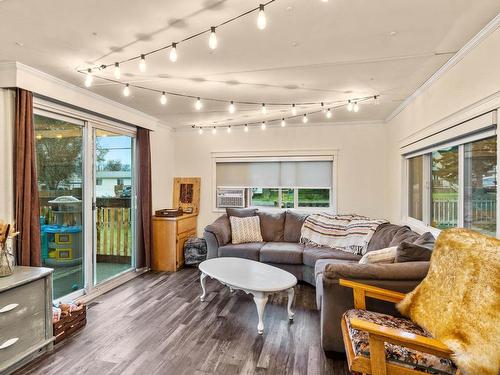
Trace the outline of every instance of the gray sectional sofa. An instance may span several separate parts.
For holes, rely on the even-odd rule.
[[[352,291],[337,284],[340,277],[402,292],[409,292],[426,276],[429,265],[428,261],[381,264],[359,264],[361,256],[336,249],[300,244],[301,226],[308,215],[288,210],[267,212],[254,209],[228,209],[227,214],[220,217],[205,228],[204,237],[207,242],[208,252],[207,257],[211,258],[228,256],[245,258],[266,263],[291,272],[299,279],[316,287],[317,305],[321,312],[321,340],[324,351],[344,352],[340,326],[341,316],[347,310],[353,307]],[[408,227],[386,223],[378,227],[368,245],[368,252],[391,246],[396,246],[403,242],[412,243],[422,237]],[[231,229],[228,215],[242,217],[256,215],[260,217],[261,230],[263,242],[255,243],[231,244]],[[393,304],[368,300],[367,307],[375,311],[397,314]]]

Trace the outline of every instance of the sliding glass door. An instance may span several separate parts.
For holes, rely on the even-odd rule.
[[[94,270],[93,275],[94,285],[97,285],[131,269],[134,264],[134,219],[135,215],[134,204],[134,139],[133,135],[114,130],[94,128],[94,216]]]
[[[35,113],[34,120],[38,184],[40,205],[41,241],[41,257],[42,265],[54,269],[53,280],[53,289],[54,299],[82,290],[85,286],[84,273],[85,262],[84,241],[84,215],[83,206],[84,197],[83,193],[84,183],[83,165],[84,155],[84,123],[77,120],[54,115],[48,116]]]

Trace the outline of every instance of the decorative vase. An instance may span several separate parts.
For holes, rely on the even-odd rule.
[[[2,277],[9,276],[13,274],[14,266],[14,255],[9,250],[8,246],[4,243],[0,245],[0,277]]]

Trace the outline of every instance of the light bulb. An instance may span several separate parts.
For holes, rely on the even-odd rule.
[[[353,104],[349,99],[347,106],[347,109],[350,113],[353,109]]]
[[[320,0],[325,3],[329,1],[327,0]]]
[[[286,125],[286,123],[284,117],[281,121],[281,127],[285,127]]]
[[[292,104],[292,114],[293,116],[297,115],[297,109],[295,105],[296,104]]]
[[[380,96],[378,95],[376,95],[372,98],[374,99],[373,104],[375,105],[379,105],[380,103]]]
[[[170,54],[169,52],[169,57],[170,61],[175,62],[176,62],[178,57],[176,47],[177,43],[173,42],[171,45]]]
[[[215,28],[216,27],[212,26],[209,38],[209,48],[213,50],[215,50],[217,47],[217,37],[215,32]]]
[[[145,72],[146,70],[146,65],[145,56],[143,53],[140,58],[139,65],[139,69],[141,72]]]
[[[203,133],[203,128],[200,127],[198,131],[198,132],[201,136]]]
[[[267,113],[267,109],[265,103],[262,103],[261,112],[262,114],[266,114]]]
[[[86,87],[90,87],[92,85],[93,79],[92,70],[90,69],[88,69],[85,79],[85,85]]]
[[[266,28],[267,23],[266,16],[264,10],[264,5],[262,4],[259,5],[259,10],[257,22],[258,29],[263,30]]]
[[[230,133],[231,131],[231,126],[228,126],[227,131],[227,133]]]
[[[116,79],[120,79],[121,75],[120,66],[118,62],[116,62],[115,65],[114,72],[114,76]]]
[[[229,106],[228,109],[229,113],[235,113],[236,109],[236,108],[233,101],[231,101]]]
[[[306,114],[304,114],[303,117],[302,121],[304,124],[308,122],[308,119]]]
[[[326,111],[326,109],[323,102],[321,102],[321,108],[323,113],[327,112]]]
[[[200,98],[198,97],[195,103],[195,109],[197,110],[201,110],[203,106],[203,105]]]
[[[130,91],[129,84],[126,84],[123,90],[123,94],[126,98],[127,97],[130,95]]]
[[[359,106],[357,102],[354,102],[353,109],[354,112],[358,112],[359,110]]]
[[[244,131],[247,132],[249,131],[248,125],[246,124],[244,128]]]
[[[327,118],[331,118],[332,117],[332,113],[330,108],[328,108],[328,110],[326,112],[326,116]]]
[[[217,130],[215,126],[214,126],[212,130],[212,134],[216,134]]]
[[[162,92],[162,94],[160,98],[160,102],[163,106],[164,105],[167,103],[167,97],[165,92]]]
[[[261,129],[264,130],[266,129],[266,125],[265,121],[262,121],[261,125]]]

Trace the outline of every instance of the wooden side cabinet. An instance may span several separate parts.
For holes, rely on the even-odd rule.
[[[168,271],[172,272],[177,270],[184,265],[184,255],[183,250],[186,240],[191,237],[196,237],[197,233],[197,214],[187,214],[176,217],[161,217],[153,216],[152,221],[153,238],[152,265],[152,269],[156,271]]]

